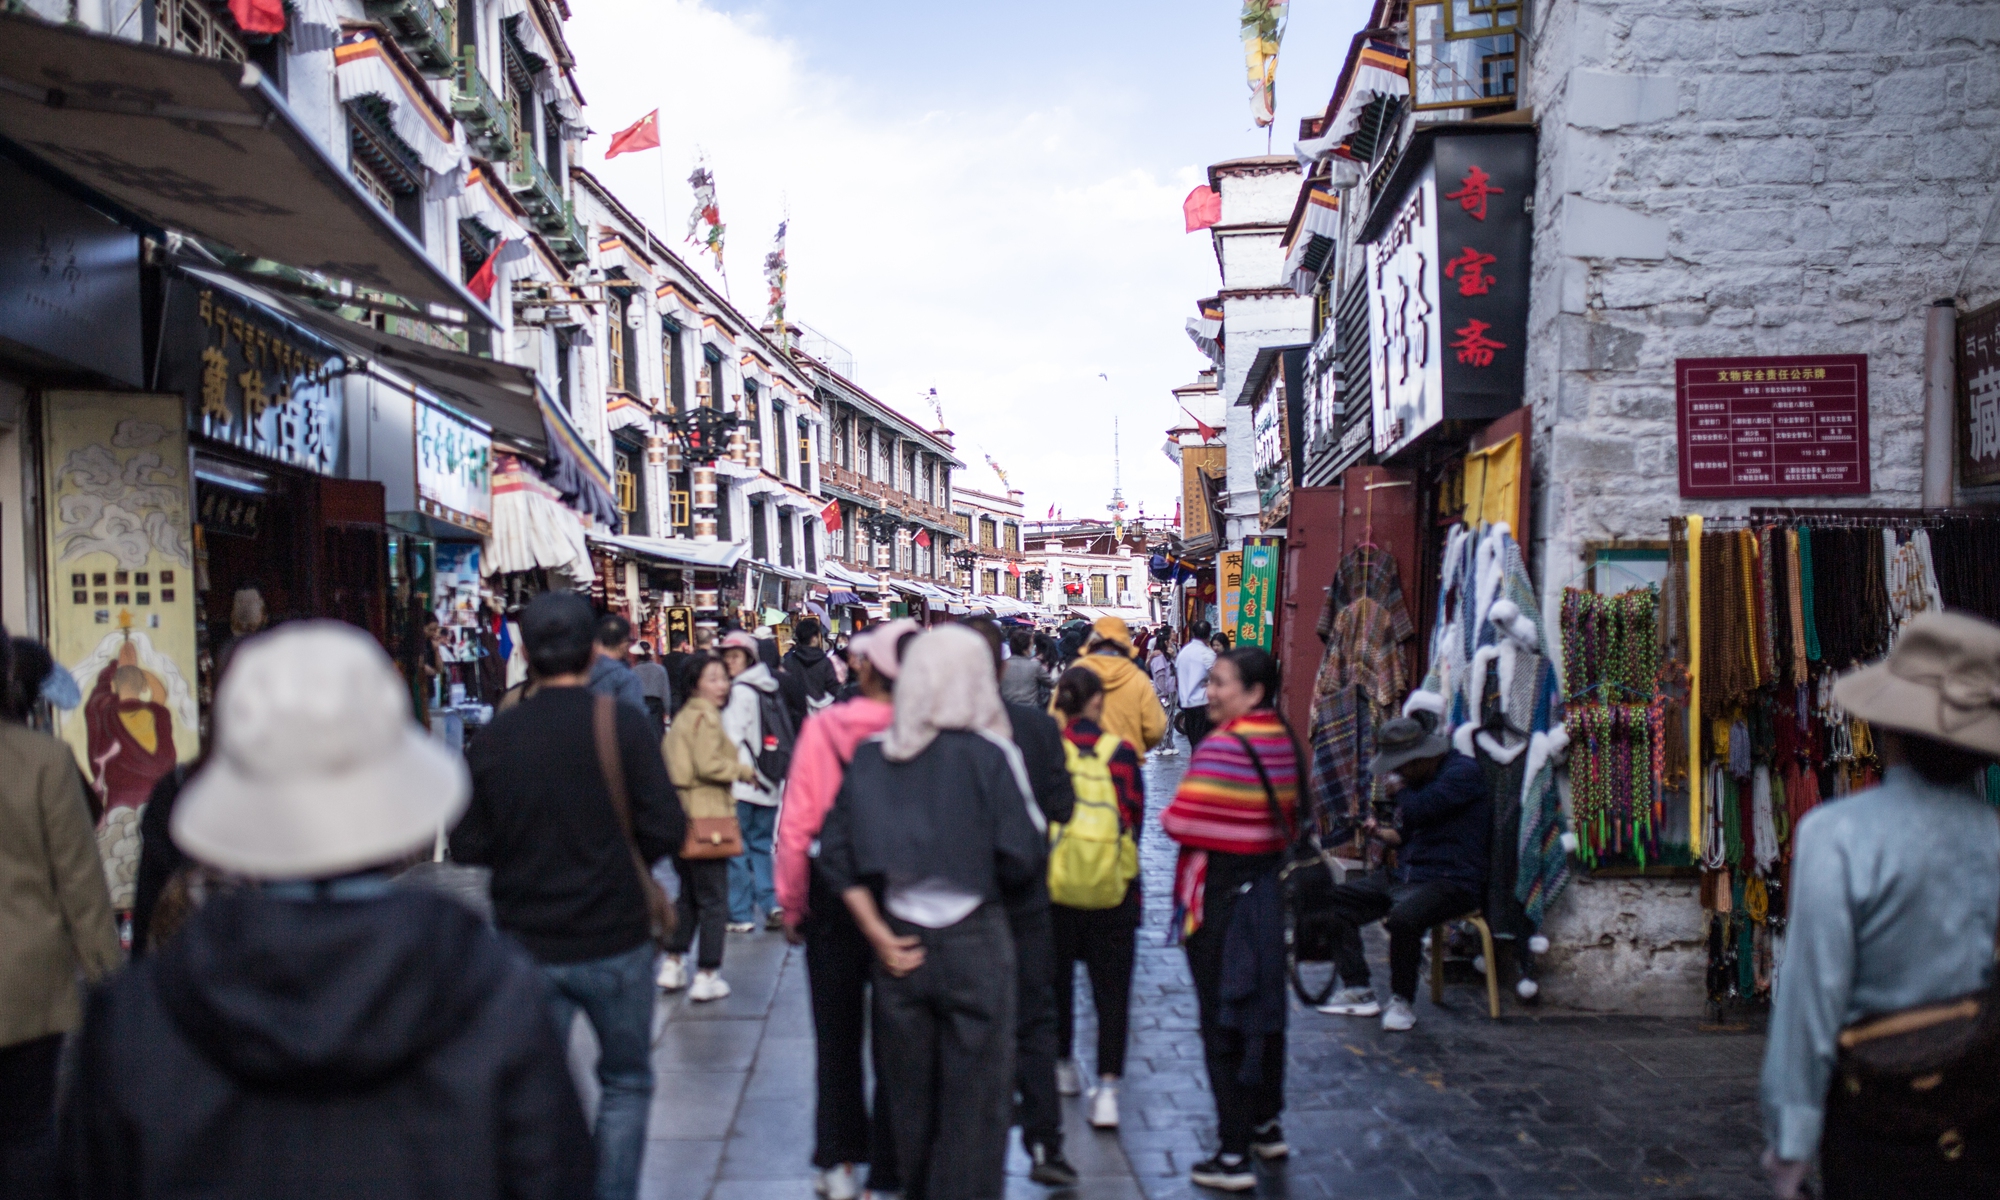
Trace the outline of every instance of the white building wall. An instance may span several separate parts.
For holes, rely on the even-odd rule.
[[[1973,251],[2000,172],[2000,5],[1974,0],[1932,0],[1892,6],[1855,0],[1739,0],[1722,9],[1704,0],[1555,0],[1541,10],[1521,104],[1536,111],[1540,137],[1527,394],[1533,407],[1537,496],[1533,554],[1550,613],[1589,539],[1663,537],[1668,514],[1744,512],[1749,502],[1686,502],[1678,494],[1673,374],[1675,358],[1861,352],[1869,356],[1872,495],[1864,499],[1806,498],[1798,503],[1915,507],[1919,499],[1923,328],[1929,304],[1952,293],[1970,261],[1967,297],[1977,306],[2000,295],[2000,256]],[[1705,923],[1693,887],[1674,881],[1625,880],[1573,887],[1550,918],[1545,998],[1552,1003],[1607,1010],[1694,1014],[1704,1005]]]

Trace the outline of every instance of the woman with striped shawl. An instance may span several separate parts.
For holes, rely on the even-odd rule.
[[[1282,903],[1277,873],[1296,826],[1302,752],[1275,705],[1280,688],[1277,661],[1261,648],[1243,647],[1219,655],[1207,678],[1207,712],[1216,729],[1195,748],[1186,774],[1161,819],[1165,832],[1181,845],[1175,878],[1175,931],[1183,940],[1198,1001],[1200,1030],[1218,1118],[1220,1151],[1192,1168],[1191,1179],[1198,1185],[1239,1192],[1256,1187],[1250,1156],[1270,1160],[1288,1155],[1279,1119],[1282,1110],[1286,998]]]

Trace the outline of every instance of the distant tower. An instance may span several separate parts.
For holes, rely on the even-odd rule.
[[[1110,503],[1106,509],[1112,513],[1115,538],[1122,540],[1124,529],[1124,519],[1123,514],[1127,506],[1122,495],[1122,464],[1120,458],[1120,434],[1118,417],[1114,415],[1114,486]]]

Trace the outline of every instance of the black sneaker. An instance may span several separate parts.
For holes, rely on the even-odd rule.
[[[1066,1161],[1059,1146],[1038,1143],[1029,1147],[1033,1163],[1029,1176],[1033,1182],[1046,1186],[1058,1188],[1067,1188],[1076,1186],[1080,1178],[1073,1166]]]
[[[1197,1185],[1220,1190],[1238,1192],[1254,1190],[1256,1179],[1249,1158],[1242,1156],[1218,1154],[1214,1157],[1194,1164],[1190,1172],[1191,1181]]]
[[[1281,1125],[1276,1117],[1251,1131],[1250,1150],[1257,1157],[1267,1161],[1285,1158],[1289,1155],[1289,1147],[1285,1141]]]

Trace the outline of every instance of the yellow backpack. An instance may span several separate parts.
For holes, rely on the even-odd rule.
[[[1124,901],[1129,883],[1138,874],[1138,857],[1134,831],[1125,829],[1109,764],[1122,741],[1107,734],[1100,736],[1094,753],[1085,754],[1065,737],[1063,746],[1077,801],[1070,822],[1050,825],[1051,850],[1048,863],[1048,885],[1052,902],[1074,909],[1099,910],[1115,907]]]

